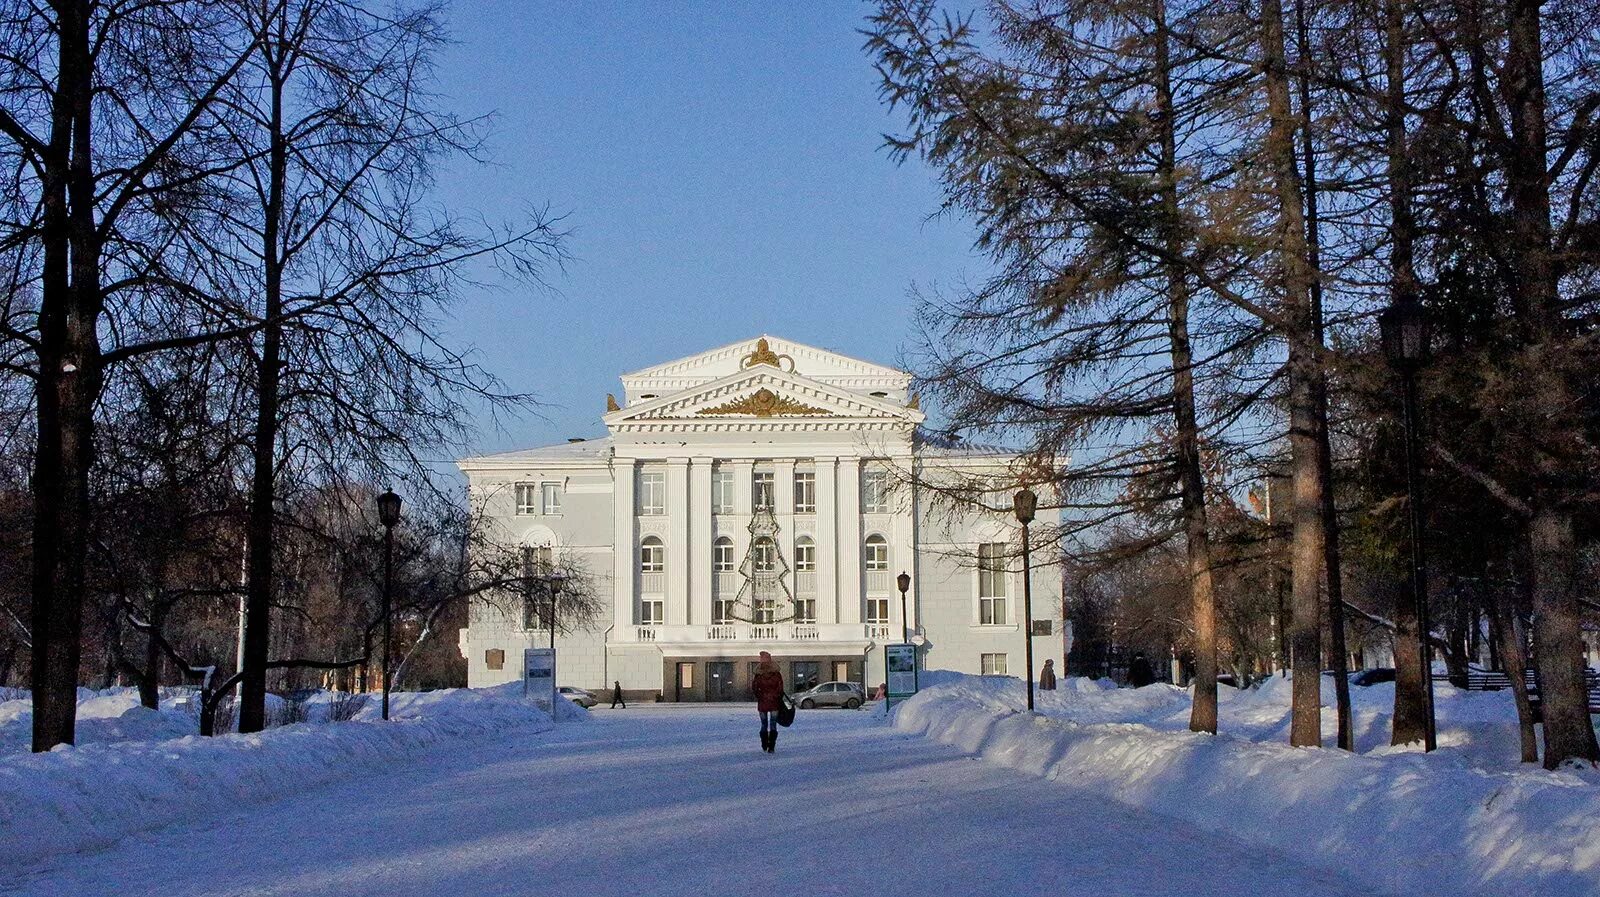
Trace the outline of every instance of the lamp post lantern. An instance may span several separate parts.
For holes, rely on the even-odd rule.
[[[393,536],[394,527],[399,523],[402,501],[401,497],[390,489],[378,496],[377,501],[380,521],[385,528],[385,553],[382,601],[383,629],[383,654],[382,719],[389,720],[389,712],[391,681],[391,623]]]
[[[896,583],[901,598],[902,612],[902,644],[909,644],[909,627],[907,613],[907,595],[911,582],[910,574],[904,571],[897,576]]]
[[[1431,663],[1431,623],[1427,599],[1425,548],[1423,536],[1423,495],[1420,482],[1420,471],[1416,374],[1430,359],[1431,327],[1425,311],[1416,299],[1404,298],[1392,304],[1379,315],[1381,342],[1387,360],[1400,376],[1402,381],[1406,480],[1410,543],[1411,581],[1418,637],[1419,660],[1425,696],[1424,751],[1436,749],[1437,737]]]
[[[1034,520],[1037,508],[1037,496],[1032,490],[1025,487],[1014,495],[1013,511],[1022,529],[1024,615],[1023,626],[1025,645],[1025,661],[1027,669],[1027,707],[1031,714],[1034,709],[1034,681],[1032,635],[1030,551],[1030,524]]]

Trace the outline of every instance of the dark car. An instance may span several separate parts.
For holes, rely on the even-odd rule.
[[[1363,687],[1384,683],[1395,682],[1395,670],[1391,668],[1370,668],[1357,671],[1350,674],[1349,680],[1351,684]]]

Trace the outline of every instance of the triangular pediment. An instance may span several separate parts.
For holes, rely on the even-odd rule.
[[[751,421],[832,418],[856,420],[903,421],[910,425],[922,421],[922,411],[891,400],[861,394],[769,365],[755,365],[709,382],[660,397],[635,403],[606,415],[604,421],[610,426],[661,421],[692,421],[711,422],[733,420]]]
[[[770,335],[763,335],[629,373],[621,377],[629,404],[643,400],[647,401],[698,385],[710,384],[753,367],[771,367],[798,374],[812,380],[856,391],[881,391],[903,395],[911,377],[903,371]]]

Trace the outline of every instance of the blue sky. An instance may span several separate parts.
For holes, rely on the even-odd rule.
[[[898,167],[881,148],[882,134],[899,123],[877,98],[877,76],[860,45],[865,5],[849,2],[800,4],[548,3],[460,0],[449,19],[455,43],[441,59],[438,84],[446,105],[462,115],[496,112],[488,166],[454,165],[440,179],[440,199],[454,209],[509,220],[530,204],[565,214],[572,259],[564,272],[551,272],[547,293],[516,284],[468,292],[447,325],[453,339],[477,346],[483,363],[515,389],[536,393],[546,404],[542,417],[511,421],[501,433],[485,426],[474,449],[493,451],[603,434],[604,394],[620,391],[617,374],[764,332],[893,364],[910,335],[912,284],[946,283],[981,268],[967,223],[950,217],[928,220],[939,209],[940,193],[929,169],[914,161]]]

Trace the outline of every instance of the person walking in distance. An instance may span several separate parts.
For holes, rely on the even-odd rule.
[[[1057,686],[1057,678],[1053,663],[1053,659],[1047,659],[1041,672],[1039,678],[1038,682],[1040,690],[1055,690]]]
[[[761,744],[763,751],[774,753],[778,732],[777,713],[780,708],[784,693],[783,677],[768,651],[762,651],[752,683],[752,689],[756,697],[761,729]]]
[[[616,709],[619,703],[623,709],[626,709],[626,702],[625,702],[619,680],[614,680],[614,686],[612,694],[612,698],[611,709]]]

